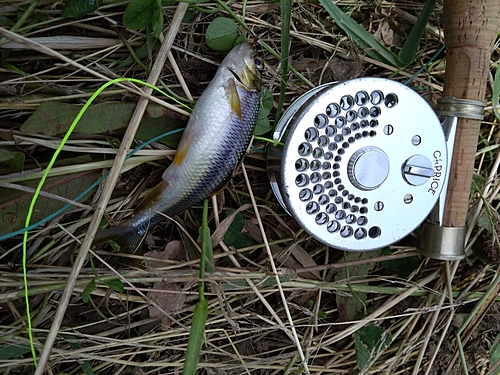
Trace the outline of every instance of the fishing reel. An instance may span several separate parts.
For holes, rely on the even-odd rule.
[[[330,83],[314,88],[297,99],[283,114],[273,134],[274,145],[268,149],[268,170],[273,192],[282,206],[312,237],[333,248],[357,252],[379,249],[392,244],[408,235],[428,217],[428,225],[440,227],[456,126],[456,116],[447,116],[442,124],[432,108],[416,93],[406,86],[391,80],[378,78],[361,78],[339,83]],[[439,259],[461,259],[463,254],[452,249],[445,254],[434,254],[431,246],[425,245],[420,252]]]

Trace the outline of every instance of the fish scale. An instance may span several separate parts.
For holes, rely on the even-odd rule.
[[[217,192],[231,176],[247,149],[255,127],[260,103],[260,89],[262,62],[248,42],[237,46],[226,56],[211,82],[200,97],[194,108],[180,142],[173,162],[163,174],[163,180],[145,199],[145,208],[136,213],[130,220],[118,226],[107,229],[97,235],[94,244],[99,244],[111,239],[129,251],[137,248],[148,230],[165,219],[165,215],[170,217],[178,214],[197,203]]]

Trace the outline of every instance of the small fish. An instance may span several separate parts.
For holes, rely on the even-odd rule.
[[[172,163],[165,171],[162,177],[162,182],[152,189],[139,206],[135,215],[123,224],[109,228],[97,234],[94,240],[94,245],[113,240],[119,244],[123,250],[132,251],[138,248],[147,231],[166,218],[162,214],[172,217],[219,191],[226,183],[246,152],[255,127],[260,103],[261,72],[263,68],[263,62],[249,43],[242,43],[233,48],[222,62],[213,79],[197,101],[181,139]]]

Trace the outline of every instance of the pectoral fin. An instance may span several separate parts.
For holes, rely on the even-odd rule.
[[[228,82],[224,86],[225,89],[229,100],[230,106],[233,111],[239,118],[241,120],[242,118],[241,103],[239,95],[236,86],[235,80],[232,78],[228,80]]]
[[[181,164],[185,157],[189,149],[189,142],[180,142],[174,157],[173,164],[177,165],[177,166]]]

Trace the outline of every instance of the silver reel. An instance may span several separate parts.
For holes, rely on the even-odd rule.
[[[273,135],[273,140],[280,143],[268,150],[268,169],[273,191],[284,209],[312,236],[321,242],[335,248],[350,251],[366,251],[385,247],[403,238],[424,221],[436,204],[447,179],[448,157],[446,138],[435,112],[417,93],[397,82],[379,78],[361,78],[339,83],[324,84],[304,94],[285,111]]]

